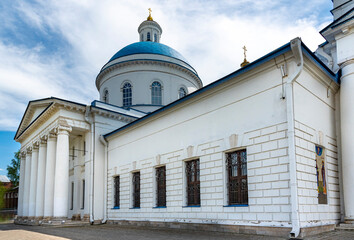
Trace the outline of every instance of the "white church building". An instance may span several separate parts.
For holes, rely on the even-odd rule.
[[[18,216],[15,222],[21,224],[38,224],[59,222],[84,221],[92,223],[128,224],[235,232],[297,237],[334,229],[338,223],[354,223],[354,1],[333,0],[333,22],[320,32],[326,41],[313,54],[298,37],[255,61],[204,87],[196,71],[180,53],[160,42],[162,28],[149,16],[138,28],[140,41],[122,48],[103,66],[96,79],[96,85],[101,98],[88,105],[53,97],[30,101],[16,133],[15,140],[21,144],[21,159]]]

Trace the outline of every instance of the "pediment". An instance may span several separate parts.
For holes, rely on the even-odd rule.
[[[40,116],[54,103],[54,99],[48,98],[45,99],[35,100],[28,103],[27,107],[17,131],[15,137],[15,141],[19,136],[20,134],[26,129]]]

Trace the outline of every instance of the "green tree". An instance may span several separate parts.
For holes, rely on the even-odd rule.
[[[15,154],[13,159],[11,160],[11,164],[7,166],[8,175],[7,173],[7,175],[12,182],[14,186],[18,186],[19,181],[20,163],[20,151],[18,151],[13,154]]]

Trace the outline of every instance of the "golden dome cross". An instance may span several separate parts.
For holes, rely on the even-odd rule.
[[[148,18],[146,19],[149,21],[153,21],[153,19],[151,15],[152,10],[150,9],[152,8],[148,8],[149,14]]]

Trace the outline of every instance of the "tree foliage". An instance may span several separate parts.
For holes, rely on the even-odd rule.
[[[18,186],[19,181],[20,165],[20,151],[18,151],[13,154],[15,154],[13,159],[11,160],[11,164],[7,166],[8,175],[7,173],[7,175],[12,182],[14,186]]]

